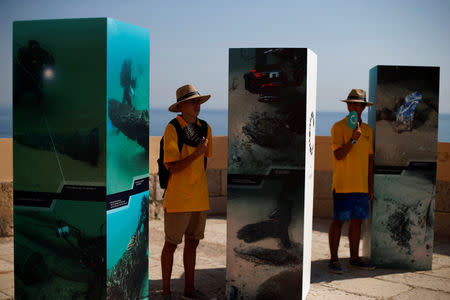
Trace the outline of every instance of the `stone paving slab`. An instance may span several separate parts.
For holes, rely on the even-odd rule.
[[[4,273],[0,271],[0,291],[10,296],[13,296],[14,286],[14,273],[12,272],[8,272]]]
[[[14,267],[13,262],[11,262],[3,260],[1,256],[0,257],[0,273],[5,273],[12,272],[14,271]]]
[[[389,298],[410,290],[411,288],[407,285],[398,283],[390,282],[385,281],[374,278],[354,278],[350,280],[337,280],[330,283],[329,282],[329,286],[339,290],[345,291],[352,294],[356,295],[373,297],[382,298]]]
[[[449,253],[446,255],[433,253],[433,259],[432,268],[435,269],[442,268],[440,267],[446,266],[450,266],[450,251],[446,252]],[[450,242],[446,242],[449,244],[450,246]]]
[[[378,276],[374,277],[385,281],[394,282],[407,285],[412,287],[416,287],[423,288],[436,291],[441,291],[449,293],[449,300],[450,298],[450,284],[448,279],[434,276],[430,276],[425,274],[416,273],[408,272],[410,273],[398,274],[391,274]]]
[[[10,300],[14,299],[11,295],[4,293],[1,291],[0,292],[0,300]]]
[[[420,274],[424,274],[432,276],[440,277],[450,279],[450,267],[445,267],[438,269],[429,271],[419,272]],[[449,284],[450,286],[450,282],[449,280]]]
[[[305,300],[327,300],[331,299],[336,300],[355,300],[378,299],[373,297],[352,294],[344,291],[336,290],[335,288],[324,285],[314,284],[316,285],[311,285],[310,290]]]
[[[390,300],[409,300],[413,299],[420,300],[448,300],[450,299],[450,295],[448,293],[437,291],[432,291],[425,289],[416,288],[408,291],[409,292],[402,293],[389,299]]]

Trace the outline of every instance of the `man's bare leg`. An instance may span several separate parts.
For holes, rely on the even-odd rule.
[[[336,262],[338,261],[338,250],[341,234],[342,225],[344,224],[344,221],[334,220],[333,221],[330,226],[329,231],[329,244],[331,259],[331,261]]]
[[[161,263],[163,282],[163,290],[162,294],[163,296],[169,294],[170,294],[170,283],[173,264],[173,256],[175,251],[177,247],[177,245],[166,241],[163,248],[161,255]]]
[[[348,235],[350,246],[350,260],[354,261],[359,259],[359,248],[360,240],[361,228],[362,220],[360,219],[351,219],[350,222],[349,226]]]
[[[196,260],[196,249],[199,243],[199,240],[186,238],[185,241],[185,245],[184,249],[183,258],[185,274],[185,281],[184,294],[187,296],[192,296],[195,294],[194,283],[194,276]]]

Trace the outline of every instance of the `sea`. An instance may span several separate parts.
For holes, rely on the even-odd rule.
[[[199,117],[207,121],[210,125],[215,136],[223,136],[227,135],[228,127],[228,111],[225,109],[210,109],[201,111]],[[170,120],[176,116],[176,114],[170,112],[166,109],[158,108],[150,108],[150,136],[162,136],[164,132],[165,127]],[[317,114],[316,131],[316,135],[323,136],[330,136],[330,130],[332,125],[337,121],[341,119],[346,115],[345,111],[340,112],[324,111],[318,111]],[[12,113],[11,107],[0,107],[0,138],[12,138],[12,121],[11,117]],[[439,116],[439,125],[438,138],[439,142],[450,142],[450,114],[446,113],[441,113]],[[367,123],[367,114],[363,112],[363,121]]]
[[[228,112],[225,108],[221,110],[205,110],[201,111],[199,118],[208,122],[212,129],[213,135],[218,136],[224,136],[228,135]],[[321,136],[329,136],[331,135],[330,131],[333,124],[338,121],[344,118],[347,114],[345,111],[340,112],[324,111],[317,111],[316,131],[316,135]],[[176,116],[176,114],[170,112],[166,109],[151,109],[150,114],[150,136],[162,136],[164,132],[165,127],[170,120]],[[439,114],[439,125],[438,140],[441,142],[450,142],[450,114]],[[363,113],[362,117],[363,121],[367,123],[368,119],[367,113]]]

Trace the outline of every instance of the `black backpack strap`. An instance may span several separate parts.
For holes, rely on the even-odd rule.
[[[205,138],[207,137],[208,129],[208,125],[206,121],[199,119],[198,119],[201,125],[201,126],[203,133],[203,134]]]
[[[199,119],[198,119],[201,125],[202,131],[203,131],[203,135],[206,139],[207,138],[208,130],[208,125],[206,121]],[[207,158],[205,154],[204,159],[204,167],[206,171],[207,165]]]
[[[182,130],[181,126],[176,118],[173,119],[169,122],[175,127],[177,134],[178,148],[180,153],[183,146],[182,134]]]
[[[175,118],[170,121],[170,122],[175,128],[177,133],[178,141],[178,146],[180,153],[184,143],[183,144],[182,135],[182,130],[181,126],[176,118]],[[205,138],[207,137],[208,127],[208,125],[206,121],[199,119],[198,119],[201,125],[202,131]],[[204,166],[206,170],[207,164],[207,158],[208,157],[204,156]]]

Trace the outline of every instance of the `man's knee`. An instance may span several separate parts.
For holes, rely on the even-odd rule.
[[[198,239],[186,238],[185,241],[185,247],[196,249],[199,244],[199,240]]]
[[[174,244],[167,241],[166,240],[163,248],[163,252],[168,253],[174,253],[177,247],[177,244]]]
[[[350,219],[350,226],[361,226],[363,220],[361,219],[352,219],[354,218]]]
[[[333,227],[338,228],[342,228],[342,227],[345,222],[345,221],[333,219],[333,221],[331,225]]]

